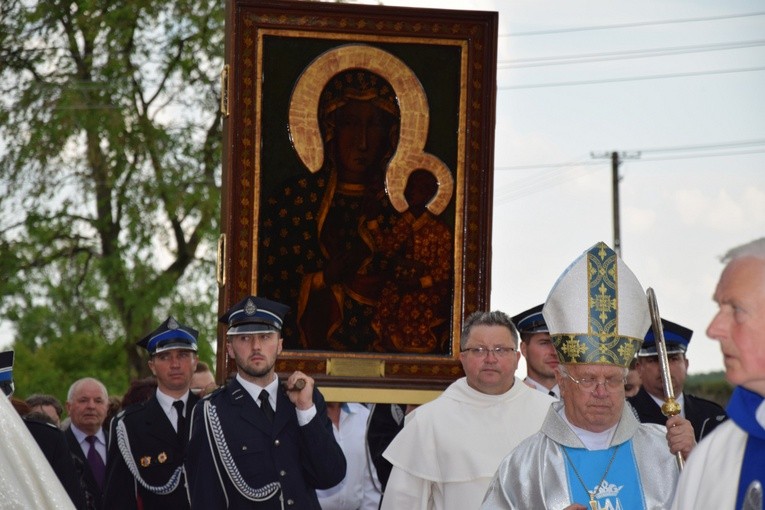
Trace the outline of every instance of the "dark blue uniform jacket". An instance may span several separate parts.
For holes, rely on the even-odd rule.
[[[314,490],[332,488],[345,478],[346,462],[341,449],[335,440],[323,397],[315,388],[312,397],[318,413],[307,425],[299,426],[295,407],[281,387],[278,392],[274,423],[270,423],[258,405],[235,378],[229,384],[200,401],[194,409],[191,434],[187,460],[187,470],[190,482],[192,509],[280,509],[282,497],[285,509],[321,510]],[[204,409],[205,401],[215,406],[223,436],[232,460],[243,481],[251,488],[258,489],[274,482],[281,483],[281,491],[266,501],[254,502],[244,497],[232,482],[229,472],[211,444],[212,436],[205,422]]]

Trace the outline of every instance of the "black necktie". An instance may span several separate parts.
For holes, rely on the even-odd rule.
[[[267,390],[263,389],[260,394],[259,397],[261,404],[260,406],[269,422],[273,422],[274,414],[275,414],[274,410],[271,405],[269,399],[269,395]]]
[[[87,436],[86,439],[90,446],[87,455],[87,459],[94,477],[100,488],[103,487],[105,472],[105,465],[101,456],[97,451],[95,443],[97,439],[95,436]]]
[[[178,400],[172,403],[177,412],[177,430],[178,436],[184,439],[186,436],[186,420],[183,413],[184,407],[184,403],[182,400]]]

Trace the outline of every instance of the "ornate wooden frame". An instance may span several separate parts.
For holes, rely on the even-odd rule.
[[[343,400],[413,403],[425,401],[463,374],[459,358],[459,331],[468,313],[489,307],[492,203],[496,78],[497,12],[399,8],[277,0],[228,0],[226,16],[227,26],[221,105],[224,115],[224,154],[222,196],[222,232],[218,255],[219,311],[223,311],[248,294],[258,294],[259,221],[266,191],[274,186],[277,170],[293,166],[299,150],[307,167],[317,156],[308,142],[297,148],[295,141],[296,121],[285,109],[284,97],[301,86],[297,77],[309,72],[308,63],[324,57],[323,66],[356,64],[374,71],[399,66],[421,83],[425,98],[425,140],[408,140],[420,149],[408,154],[396,154],[389,165],[435,168],[442,162],[450,173],[439,180],[442,184],[453,178],[453,188],[438,207],[446,208],[454,238],[454,264],[450,352],[433,354],[319,351],[285,348],[276,365],[281,373],[300,369],[315,378],[330,399]],[[421,98],[403,78],[393,77],[401,90],[396,90],[401,109],[401,143],[407,135],[403,125],[424,121],[408,111],[421,112]],[[221,325],[218,337],[218,374],[229,373],[233,368],[226,359],[225,332]],[[393,205],[406,180],[388,178],[387,187]],[[310,80],[302,80],[306,93],[313,94]]]

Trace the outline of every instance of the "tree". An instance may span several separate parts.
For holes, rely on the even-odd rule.
[[[724,371],[719,371],[701,374],[689,375],[683,388],[686,393],[706,398],[715,402],[724,407],[726,407],[733,390],[733,386],[726,380]]]
[[[49,391],[62,395],[55,383],[66,385],[81,375],[98,375],[108,380],[111,390],[124,389],[130,379],[146,372],[146,362],[134,343],[170,314],[200,330],[202,339],[215,340],[214,242],[218,227],[221,133],[217,79],[223,62],[224,8],[219,0],[43,0],[3,0],[0,9],[0,278],[0,319],[12,325],[17,353],[16,380],[44,387],[20,387],[20,392]],[[209,342],[202,342],[204,358],[210,358],[212,350]]]

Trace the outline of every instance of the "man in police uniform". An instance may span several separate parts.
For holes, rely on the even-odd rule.
[[[157,381],[157,391],[148,401],[131,405],[117,415],[111,425],[108,467],[104,500],[104,509],[150,509],[175,510],[189,509],[190,505],[183,462],[188,441],[188,424],[193,406],[199,399],[188,390],[197,362],[197,331],[176,321],[170,317],[155,330],[137,343],[149,352],[149,366]]]
[[[670,376],[675,398],[681,409],[680,418],[674,416],[668,424],[668,418],[661,413],[661,406],[665,400],[660,366],[653,329],[648,331],[644,343],[638,354],[636,366],[642,381],[642,386],[637,395],[628,399],[643,423],[654,423],[665,425],[669,428],[677,422],[682,423],[689,421],[692,427],[695,442],[699,441],[727,418],[724,409],[714,402],[683,393],[683,389],[689,363],[685,355],[693,331],[680,325],[661,318],[667,351]]]
[[[313,379],[298,371],[290,375],[282,386],[275,372],[276,359],[282,351],[281,331],[284,317],[290,307],[262,298],[250,296],[235,305],[221,317],[220,321],[227,324],[227,355],[236,362],[237,374],[228,384],[205,397],[194,409],[187,465],[190,483],[192,509],[280,509],[321,510],[315,490],[333,487],[343,480],[346,470],[346,460],[334,437],[323,397],[315,387]]]
[[[542,313],[543,303],[512,317],[512,321],[520,333],[521,341],[520,348],[527,365],[527,376],[523,382],[533,388],[556,398],[560,398],[560,391],[556,379],[556,369],[559,363],[558,357]]]

